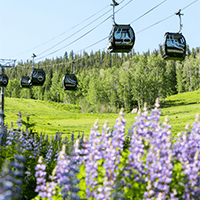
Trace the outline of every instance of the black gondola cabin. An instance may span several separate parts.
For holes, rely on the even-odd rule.
[[[181,33],[172,33],[167,32],[164,36],[164,39],[161,50],[162,57],[167,60],[184,60],[184,59],[186,55],[186,41],[184,37]]]
[[[129,53],[132,49],[134,45],[135,41],[135,34],[131,26],[129,25],[120,25],[114,24],[109,36],[109,42],[107,47],[110,51],[112,54],[112,52],[125,53]]]
[[[6,87],[8,84],[8,80],[9,80],[7,76],[8,75],[2,74],[0,74],[0,87]]]
[[[76,78],[75,74],[66,74],[63,78],[62,82],[62,86],[64,90],[76,90],[78,88],[78,84],[77,77]]]
[[[31,82],[30,84],[33,86],[43,86],[43,85],[45,81],[45,73],[43,69],[34,69],[31,74],[30,78]]]
[[[23,88],[29,88],[30,86],[30,77],[28,76],[22,76],[20,80],[20,87]]]

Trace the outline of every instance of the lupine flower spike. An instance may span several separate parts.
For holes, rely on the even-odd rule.
[[[46,170],[46,166],[47,165],[43,164],[43,158],[44,157],[40,156],[38,162],[38,163],[35,168],[36,171],[35,176],[37,179],[37,185],[35,191],[35,192],[39,192],[39,196],[43,198],[46,198],[47,197],[46,186],[46,181],[45,177],[46,175],[45,168]]]

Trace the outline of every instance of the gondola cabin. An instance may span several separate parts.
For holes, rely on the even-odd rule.
[[[165,33],[162,46],[161,53],[163,58],[167,60],[184,60],[184,59],[186,55],[186,41],[184,37],[181,33],[172,33],[166,32],[168,33]]]
[[[8,80],[9,80],[7,76],[8,75],[2,74],[0,74],[0,87],[6,87],[8,84]]]
[[[30,78],[31,82],[30,84],[33,86],[43,86],[43,85],[45,81],[45,77],[46,77],[45,73],[43,69],[34,69],[31,74]]]
[[[78,86],[77,76],[76,78],[75,74],[66,74],[63,78],[62,82],[62,86],[64,90],[77,90]]]
[[[112,54],[112,52],[125,53],[129,53],[132,49],[134,45],[135,41],[135,34],[131,26],[129,25],[120,25],[114,24],[109,36],[109,42],[107,47],[110,51]]]
[[[23,88],[30,88],[30,83],[31,81],[29,76],[22,76],[20,80],[20,87]]]

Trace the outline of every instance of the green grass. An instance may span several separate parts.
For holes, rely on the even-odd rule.
[[[162,114],[163,116],[168,115],[170,120],[170,122],[169,122],[172,126],[172,130],[173,134],[175,134],[182,131],[185,131],[185,127],[188,122],[191,126],[194,121],[195,121],[195,117],[197,113],[200,113],[200,90],[197,90],[197,91],[182,93],[175,95],[169,96],[171,97],[166,98],[165,102],[162,106]]]
[[[37,100],[31,100],[12,98],[5,98],[5,123],[7,123],[9,129],[11,120],[14,124],[14,128],[18,127],[15,122],[18,120],[17,114],[21,111],[23,120],[26,121],[26,117],[30,115],[30,122],[35,124],[34,130],[38,132],[42,132],[45,134],[53,134],[53,135],[57,132],[61,132],[65,135],[70,134],[74,132],[76,136],[79,133],[77,132],[84,133],[89,136],[90,130],[94,123],[98,117],[99,121],[100,131],[104,123],[107,119],[111,128],[115,125],[116,119],[119,115],[118,114],[94,113],[81,113],[80,108],[76,106],[63,104],[59,103],[53,103]],[[184,128],[187,123],[192,124],[197,113],[200,113],[200,89],[199,91],[178,94],[166,98],[165,102],[161,106],[161,124],[164,120],[164,116],[168,115],[170,121],[169,123],[173,126],[171,130],[174,136],[179,132],[184,131]],[[136,114],[127,113],[125,116],[126,122],[126,133],[131,125],[134,123]]]
[[[85,135],[89,135],[91,127],[92,127],[96,119],[100,119],[99,120],[100,131],[104,123],[107,119],[111,128],[115,125],[115,120],[120,115],[116,114],[86,113],[81,113],[78,107],[63,104],[59,103],[51,103],[43,101],[37,100],[10,98],[5,98],[5,125],[7,122],[9,129],[11,120],[14,124],[14,128],[18,128],[16,122],[18,118],[17,116],[20,110],[22,114],[22,118],[25,122],[27,116],[30,116],[30,122],[35,124],[35,131],[40,132],[42,131],[45,134],[53,134],[53,135],[57,132],[61,132],[64,134],[70,134],[74,132],[76,136],[79,133],[85,133]],[[128,114],[127,129],[133,124],[135,114],[133,115]]]

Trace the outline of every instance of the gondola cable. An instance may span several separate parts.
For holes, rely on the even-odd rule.
[[[94,20],[88,24],[81,28],[77,31],[61,41],[57,43],[51,47],[40,53],[38,56],[40,56],[45,53],[52,49],[60,44],[64,42],[78,33],[92,24],[101,18],[105,15],[111,11],[109,10],[107,11],[100,16],[98,17]],[[122,0],[120,3],[120,4],[124,1],[126,0]],[[79,24],[81,24],[80,22]]]
[[[130,23],[131,24],[135,23],[137,21],[143,17],[151,12],[156,8],[160,6],[162,4],[168,0],[164,0],[164,1],[155,6],[140,16]],[[109,36],[107,36],[105,37],[91,45],[87,46],[87,47],[81,50],[77,51],[77,53],[91,47],[109,38]]]
[[[81,36],[77,38],[77,39],[66,45],[48,54],[44,56],[38,58],[37,60],[41,59],[45,57],[53,54],[67,47],[68,46],[69,46],[74,43],[81,39],[87,35],[101,25],[109,19],[110,19],[110,16],[108,17],[99,24],[95,26],[95,27],[91,29],[87,32]],[[134,0],[131,0],[122,7],[118,10],[117,9],[116,13],[118,12]]]
[[[131,24],[132,24],[137,21],[141,18],[148,14],[155,9],[167,1],[168,0],[165,0],[163,1],[149,10],[140,16],[130,23]]]
[[[69,29],[56,36],[45,42],[30,49],[20,53],[13,56],[10,57],[13,57],[24,54],[25,53],[29,52],[38,48],[56,39],[61,36],[77,27],[81,24],[87,21],[104,10],[108,7],[109,7],[108,4],[107,6],[103,8],[97,12],[87,18],[79,23],[75,25]]]
[[[45,53],[57,46],[64,42],[78,33],[82,31],[82,30],[86,28],[98,20],[105,15],[111,11],[109,10],[103,14],[102,15],[91,22],[77,31],[66,38],[57,43],[51,47],[40,53],[39,56],[40,56]]]
[[[156,25],[174,16],[175,14],[175,13],[171,15],[153,24],[135,33],[138,34]],[[186,6],[182,9],[180,10],[183,10],[187,8],[199,0],[196,0]]]
[[[149,26],[137,32],[136,33],[138,34],[158,24],[172,17],[173,16],[175,15],[173,14],[169,16]],[[143,14],[135,20],[132,22],[131,23],[131,24],[135,22],[146,15],[146,14],[151,12],[152,11],[156,8],[163,3],[164,3],[164,1],[160,3],[145,13]],[[76,52],[77,53],[93,46],[107,39],[109,37],[107,36],[105,37],[91,45],[90,45],[83,49]],[[183,10],[187,8],[199,0],[196,0],[194,1],[183,8],[180,10]],[[68,62],[66,63],[62,63],[50,65],[47,66],[49,67],[57,65],[68,64],[72,62]],[[15,67],[20,67],[19,65]],[[22,64],[21,67],[24,67]],[[79,58],[81,59],[85,58],[83,57],[84,58]],[[105,48],[106,47],[102,48],[105,49]]]

